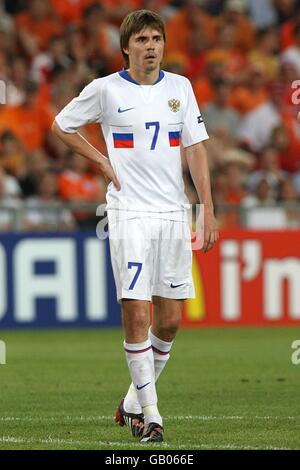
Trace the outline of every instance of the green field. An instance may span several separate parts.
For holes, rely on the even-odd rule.
[[[300,339],[300,329],[282,328],[240,329],[228,329],[180,330],[171,359],[158,383],[159,407],[164,418],[165,442],[147,447],[169,449],[300,449],[300,365],[293,365],[291,361],[291,343],[296,339]],[[115,409],[129,383],[127,367],[122,349],[122,334],[120,330],[85,330],[77,331],[38,331],[0,332],[0,338],[7,343],[7,365],[0,365],[0,449],[140,449],[145,447],[129,435],[128,429],[117,426],[113,420]]]

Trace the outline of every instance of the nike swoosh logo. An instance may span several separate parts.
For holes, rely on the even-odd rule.
[[[176,288],[184,285],[185,283],[180,284],[176,285],[175,286],[172,282],[170,285],[171,288]]]
[[[134,109],[134,107],[129,108],[125,109],[121,109],[119,106],[118,111],[118,113],[121,113]]]
[[[152,382],[149,382],[139,387],[138,385],[136,386],[137,390],[140,390],[147,386],[147,385],[151,383]]]

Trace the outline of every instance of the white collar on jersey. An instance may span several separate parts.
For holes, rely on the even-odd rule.
[[[119,75],[124,79],[128,81],[137,85],[141,85],[133,79],[125,69],[124,67],[123,69],[119,71]],[[157,81],[152,85],[155,85],[163,79],[165,75],[163,71],[161,70],[160,69],[159,75]]]

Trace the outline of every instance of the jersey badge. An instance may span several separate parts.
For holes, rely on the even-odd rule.
[[[176,112],[178,112],[180,108],[180,101],[176,99],[172,99],[168,101],[168,104],[171,110],[171,111]]]

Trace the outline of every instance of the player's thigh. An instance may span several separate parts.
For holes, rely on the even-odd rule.
[[[110,248],[112,265],[117,291],[118,302],[124,298],[143,300],[150,300],[151,296],[149,267],[151,267],[151,244],[146,232],[145,225],[142,219],[134,219],[117,221],[110,225]]]
[[[192,256],[190,232],[187,224],[174,221],[163,221],[163,228],[162,239],[159,248],[159,254],[156,259],[155,280],[152,296],[158,296],[171,299],[184,299],[194,297],[194,289],[192,277]]]

